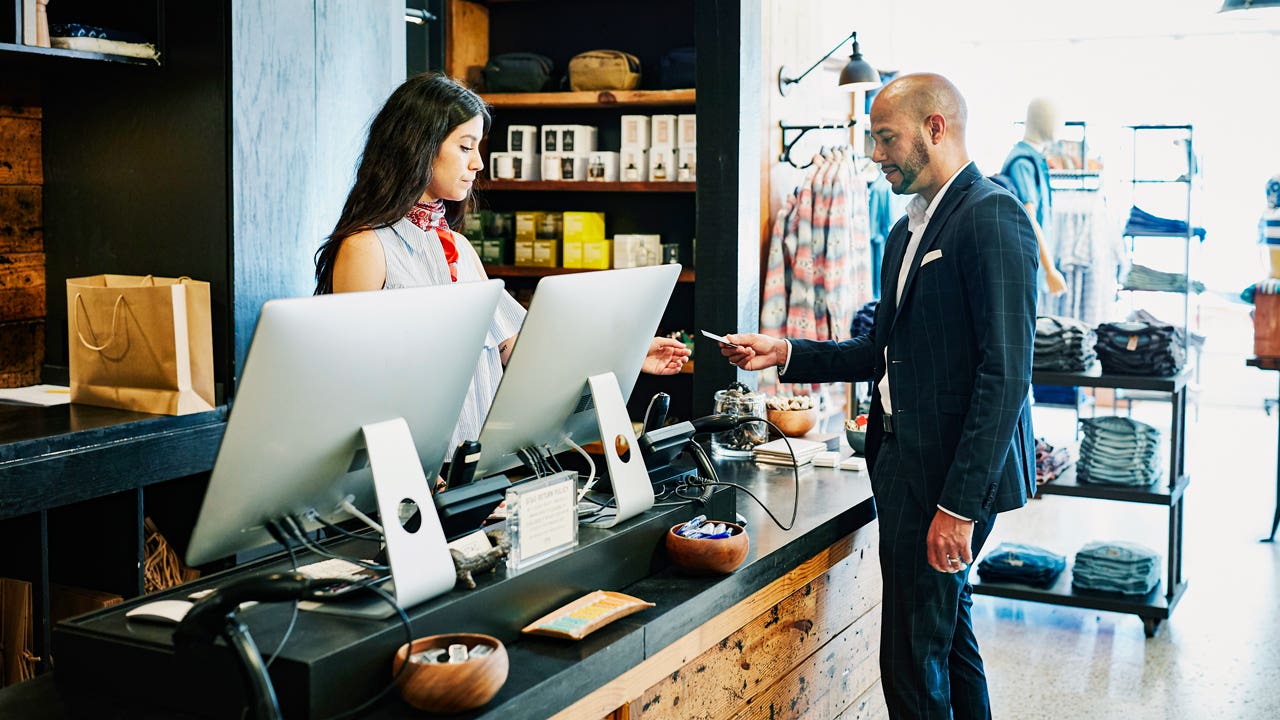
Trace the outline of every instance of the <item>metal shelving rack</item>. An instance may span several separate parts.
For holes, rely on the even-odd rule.
[[[1166,556],[1166,576],[1160,584],[1144,597],[1078,590],[1071,586],[1070,571],[1065,571],[1051,587],[1043,589],[1021,584],[972,581],[974,593],[978,594],[1139,615],[1142,620],[1146,637],[1154,636],[1161,622],[1170,616],[1188,586],[1182,570],[1184,496],[1190,481],[1185,465],[1186,413],[1191,371],[1189,367],[1172,377],[1127,376],[1102,374],[1096,366],[1092,371],[1081,373],[1035,371],[1031,381],[1036,384],[1110,388],[1120,392],[1128,390],[1169,399],[1171,408],[1168,441],[1169,461],[1167,482],[1162,485],[1141,488],[1079,483],[1073,470],[1037,489],[1043,495],[1056,495],[1162,506],[1168,508],[1168,526]],[[1136,151],[1133,187],[1153,183],[1183,183],[1186,195],[1186,232],[1182,234],[1158,233],[1125,235],[1130,238],[1151,236],[1183,238],[1187,285],[1184,289],[1183,338],[1185,351],[1189,340],[1190,246],[1195,237],[1191,217],[1191,191],[1194,172],[1191,125],[1137,125],[1132,127],[1135,138],[1144,131],[1185,132],[1187,163],[1185,176],[1176,179],[1158,180],[1138,177]]]

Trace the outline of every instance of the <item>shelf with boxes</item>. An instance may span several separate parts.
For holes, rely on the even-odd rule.
[[[625,114],[619,120],[619,150],[604,150],[599,139],[601,129],[598,125],[547,123],[539,126],[516,124],[505,127],[506,150],[491,150],[486,175],[492,181],[505,182],[569,181],[609,184],[620,183],[680,183],[696,183],[697,152],[696,145],[696,114]]]

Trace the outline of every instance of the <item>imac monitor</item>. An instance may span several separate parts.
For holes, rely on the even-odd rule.
[[[552,276],[540,281],[480,436],[481,454],[476,477],[483,478],[523,464],[517,453],[523,448],[548,446],[556,454],[570,449],[566,437],[579,445],[601,439],[589,378],[612,372],[621,391],[626,432],[631,432],[629,420],[625,418],[625,407],[680,272],[679,264],[666,265]]]
[[[425,497],[430,508],[430,487],[416,476],[434,477],[440,469],[502,288],[500,280],[486,282],[273,300],[263,304],[234,404],[185,559],[193,566],[275,542],[265,527],[270,519],[313,512],[332,522],[349,519],[351,506],[366,514],[380,506],[385,531],[392,531],[381,498],[383,477],[404,479],[409,484],[394,491]],[[372,432],[371,428],[393,425],[390,445],[401,452],[375,451],[389,436]],[[389,533],[388,551],[397,590],[402,584]]]

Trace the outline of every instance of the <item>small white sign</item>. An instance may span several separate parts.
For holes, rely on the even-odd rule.
[[[505,503],[508,514],[508,530],[512,546],[506,563],[511,571],[518,570],[578,544],[576,488],[577,472],[565,471],[548,477],[522,482],[507,490]]]

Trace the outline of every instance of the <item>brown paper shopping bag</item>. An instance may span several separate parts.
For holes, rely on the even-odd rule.
[[[146,276],[99,275],[67,279],[68,337],[71,402],[152,413],[178,415],[211,410],[214,405],[210,284],[185,278],[169,278]]]
[[[10,578],[0,578],[0,655],[3,665],[3,672],[0,676],[0,687],[14,684],[34,677],[36,664],[39,658],[34,655],[34,641],[32,595],[32,583]]]

